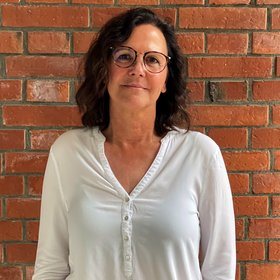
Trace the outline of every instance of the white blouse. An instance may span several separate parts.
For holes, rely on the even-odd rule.
[[[39,237],[35,269],[33,280],[126,280],[234,280],[236,260],[235,249],[235,229],[232,199],[229,182],[219,147],[208,137],[198,132],[171,131],[162,139],[159,151],[148,171],[130,194],[125,191],[112,172],[104,151],[104,137],[98,128],[72,130],[60,136],[51,149],[44,179]]]

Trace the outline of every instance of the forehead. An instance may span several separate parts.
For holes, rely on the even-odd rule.
[[[122,44],[133,48],[137,51],[143,53],[149,51],[156,51],[161,52],[165,54],[167,54],[167,44],[164,36],[160,29],[150,24],[145,24],[137,26],[136,26],[133,30],[129,38]]]

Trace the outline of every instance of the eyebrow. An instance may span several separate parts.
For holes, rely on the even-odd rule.
[[[118,47],[126,47],[131,49],[137,52],[137,54],[145,54],[151,52],[161,53],[162,54],[168,57],[169,57],[169,55],[164,53],[163,51],[152,50],[144,52],[140,52],[138,51],[134,48],[130,46],[126,45],[121,45]]]

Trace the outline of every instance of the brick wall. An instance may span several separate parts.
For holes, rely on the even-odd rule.
[[[79,116],[74,102],[76,70],[82,55],[86,51],[90,41],[100,27],[108,18],[134,5],[147,5],[162,15],[170,17],[176,27],[179,41],[183,51],[189,58],[188,70],[190,79],[188,86],[193,102],[190,111],[193,117],[193,128],[204,132],[214,139],[222,149],[232,185],[236,217],[238,266],[236,280],[280,280],[280,101],[280,56],[280,12],[280,0],[121,0],[117,1],[109,0],[0,0],[0,192],[0,279],[23,280],[31,279],[36,247],[42,178],[50,145],[64,130],[80,125]]]

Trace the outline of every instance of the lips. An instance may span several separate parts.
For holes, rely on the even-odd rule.
[[[140,89],[148,89],[146,87],[141,84],[135,83],[126,83],[128,84],[123,84],[124,87]]]

